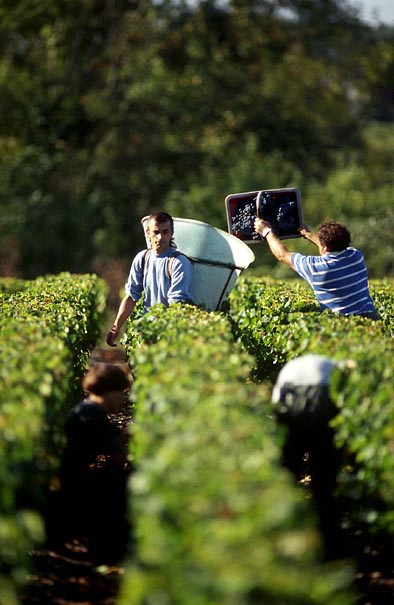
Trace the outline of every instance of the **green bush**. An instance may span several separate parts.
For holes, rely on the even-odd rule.
[[[394,498],[394,471],[392,463],[394,402],[392,396],[394,385],[393,311],[394,297],[391,279],[371,283],[371,291],[382,320],[377,322],[359,317],[345,317],[319,311],[309,288],[293,280],[276,282],[272,280],[252,278],[240,281],[231,296],[231,311],[237,334],[247,350],[255,354],[257,362],[253,373],[258,380],[268,376],[272,381],[286,361],[306,353],[324,354],[335,359],[348,359],[353,368],[346,380],[338,382],[334,395],[340,410],[334,424],[338,446],[345,445],[353,462],[344,464],[339,477],[339,496],[353,502],[352,518],[355,528],[361,524],[368,527],[369,532],[385,531],[389,536],[394,534],[393,514]]]
[[[58,336],[73,354],[73,364],[77,374],[81,374],[85,367],[89,352],[96,343],[100,334],[100,327],[104,316],[107,290],[104,282],[93,275],[72,275],[68,273],[62,273],[58,275],[41,277],[29,282],[29,286],[14,292],[4,294],[1,300],[2,308],[2,316],[0,320],[0,328],[8,319],[13,318],[17,319],[23,331],[22,324],[38,323],[47,333]]]
[[[18,278],[12,277],[0,277],[0,293],[5,293],[5,294],[19,291],[29,287],[29,281]]]
[[[292,479],[280,464],[280,446],[274,434],[275,426],[268,413],[269,389],[250,381],[251,358],[234,344],[231,325],[223,315],[203,311],[189,306],[174,305],[169,308],[156,307],[147,315],[129,326],[124,341],[132,370],[136,377],[134,385],[135,415],[131,453],[135,467],[130,486],[131,508],[135,530],[136,547],[133,559],[129,561],[119,600],[119,605],[154,603],[246,605],[257,603],[286,604],[349,603],[349,569],[346,565],[331,569],[319,561],[321,545],[310,503],[296,488]]]
[[[63,445],[64,420],[78,388],[81,375],[90,349],[96,342],[104,309],[106,288],[96,276],[74,276],[64,274],[25,282],[0,280],[1,317],[0,322],[0,424],[2,435],[0,447],[0,605],[8,605],[18,601],[17,590],[25,582],[29,548],[43,538],[43,526],[40,514],[49,477],[58,466]]]

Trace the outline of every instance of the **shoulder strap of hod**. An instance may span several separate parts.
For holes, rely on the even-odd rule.
[[[170,280],[171,280],[172,276],[172,274],[174,259],[178,257],[178,256],[182,253],[177,250],[175,250],[171,256],[167,265],[167,274]]]
[[[179,252],[181,251],[175,250],[171,256],[167,265],[167,274],[170,280],[172,279],[173,263],[175,258],[176,258],[183,253]],[[149,249],[145,250],[142,260],[141,268],[142,272],[142,279],[143,279],[147,260],[151,252],[151,251],[150,247]]]
[[[147,259],[151,252],[151,251],[150,247],[149,249],[145,250],[142,260],[141,268],[142,274],[142,281],[144,277],[145,267]]]

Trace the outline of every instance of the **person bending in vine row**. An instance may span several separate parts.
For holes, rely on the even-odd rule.
[[[275,233],[270,223],[260,218],[256,218],[254,224],[255,230],[267,243],[272,253],[277,259],[296,271],[299,275],[309,283],[322,309],[328,309],[336,313],[344,315],[360,315],[374,320],[379,319],[369,291],[367,268],[362,253],[357,249],[350,246],[351,240],[351,234],[344,224],[334,221],[326,221],[319,226],[317,234],[313,233],[304,225],[298,230],[303,237],[311,242],[319,249],[319,255],[313,256],[308,256],[289,251],[283,242]]]
[[[325,545],[325,555],[328,560],[347,555],[347,546],[344,534],[341,528],[341,506],[336,496],[337,477],[341,464],[346,456],[345,449],[336,447],[331,421],[339,412],[330,392],[330,383],[334,370],[339,371],[346,377],[346,371],[352,368],[352,360],[335,361],[323,355],[308,354],[289,360],[278,373],[272,392],[271,398],[277,420],[285,428],[281,462],[293,473],[298,482],[302,482],[307,476],[319,520],[319,525]]]

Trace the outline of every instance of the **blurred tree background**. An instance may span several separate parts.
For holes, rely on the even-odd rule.
[[[193,0],[0,0],[0,273],[28,278],[47,273],[96,271],[114,285],[124,282],[132,256],[145,245],[140,218],[159,208],[178,216],[203,220],[227,231],[224,201],[227,194],[257,189],[296,186],[302,192],[304,219],[313,228],[328,217],[348,222],[355,245],[364,251],[371,277],[393,274],[394,112],[394,27],[366,25],[345,0]],[[255,245],[256,267],[265,272],[283,271],[262,245]],[[288,245],[307,252],[304,241],[291,240]]]

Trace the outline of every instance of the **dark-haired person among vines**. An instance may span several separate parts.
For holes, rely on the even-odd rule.
[[[137,302],[144,292],[144,309],[146,313],[154,305],[160,303],[167,305],[179,302],[193,303],[192,276],[192,264],[186,256],[177,251],[174,241],[174,225],[173,218],[165,212],[157,212],[149,216],[146,231],[151,247],[138,253],[132,262],[128,280],[125,287],[126,294],[121,302],[113,325],[107,335],[107,345],[113,346],[121,328],[134,309]]]
[[[71,410],[66,422],[66,444],[63,453],[59,472],[60,490],[53,496],[48,508],[47,523],[47,534],[49,542],[56,547],[73,540],[86,540],[92,559],[102,562],[114,562],[120,560],[124,555],[128,540],[129,526],[127,519],[127,504],[126,495],[127,481],[130,471],[127,458],[127,448],[128,434],[111,421],[110,414],[120,409],[125,403],[126,393],[130,387],[131,377],[119,364],[98,363],[91,366],[85,374],[82,385],[87,397]]]
[[[362,252],[351,246],[351,235],[346,226],[336,221],[326,221],[319,226],[317,234],[313,233],[304,225],[298,230],[303,237],[311,242],[319,249],[319,255],[306,255],[289,251],[283,242],[275,233],[270,223],[257,217],[254,225],[256,231],[267,243],[273,255],[279,260],[293,269],[310,284],[322,309],[328,309],[336,313],[346,315],[359,315],[374,319],[378,318],[369,290],[367,269]]]

